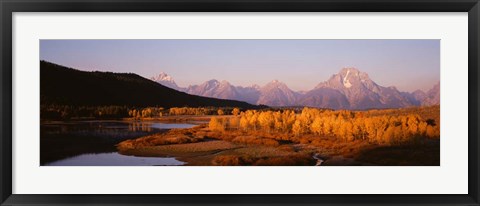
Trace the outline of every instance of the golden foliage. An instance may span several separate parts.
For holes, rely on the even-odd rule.
[[[235,116],[239,115],[240,113],[240,109],[239,108],[235,108],[232,110],[232,114]]]
[[[224,119],[216,118],[218,117],[212,117],[209,123],[209,129],[213,131],[218,131],[222,132],[225,131],[225,127],[223,121],[224,123]]]
[[[429,107],[406,110],[404,109],[392,110],[349,111],[345,110],[335,111],[310,108],[305,108],[296,114],[293,110],[271,111],[263,111],[249,110],[240,113],[238,117],[234,117],[228,121],[216,118],[212,118],[209,126],[211,130],[222,131],[228,130],[255,131],[260,130],[264,133],[282,133],[291,134],[296,137],[308,134],[335,137],[345,141],[351,141],[360,140],[382,144],[398,144],[415,141],[419,138],[439,138],[440,134],[439,124],[436,117],[435,111],[439,112],[439,108],[436,110]],[[424,118],[418,114],[432,118]],[[302,140],[302,142],[310,142],[310,140]]]

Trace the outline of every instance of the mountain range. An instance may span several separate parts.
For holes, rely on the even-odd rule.
[[[93,72],[82,71],[48,62],[44,61],[40,61],[40,101],[41,105],[58,105],[81,106],[111,106],[111,105],[140,107],[151,106],[156,106],[168,108],[173,107],[206,107],[210,106],[215,107],[237,107],[247,109],[258,109],[266,107],[254,105],[241,101],[229,100],[192,95],[173,89],[167,87],[133,73]]]
[[[411,93],[407,92],[401,92],[397,88],[392,86],[388,87],[381,86],[371,80],[368,74],[355,68],[343,68],[338,73],[331,76],[328,80],[321,82],[314,88],[308,91],[297,92],[292,90],[284,83],[277,80],[272,81],[263,86],[255,85],[245,87],[239,86],[235,86],[224,80],[220,81],[213,79],[205,82],[199,85],[191,85],[187,87],[181,87],[177,85],[172,77],[164,73],[150,79],[169,88],[195,95],[224,99],[243,101],[253,104],[277,107],[292,106],[306,106],[322,108],[341,109],[354,109],[359,110],[375,108],[399,108],[415,106],[423,106],[436,105],[440,104],[440,83],[435,84],[431,89],[425,92],[420,90]]]

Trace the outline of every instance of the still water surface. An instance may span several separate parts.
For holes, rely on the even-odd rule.
[[[60,160],[45,164],[45,166],[151,166],[156,165],[160,166],[167,165],[183,165],[184,163],[175,159],[171,157],[167,158],[151,157],[139,157],[122,155],[116,152],[110,153],[84,154]]]
[[[194,124],[178,123],[173,124],[156,122],[128,121],[78,121],[74,122],[55,122],[45,123],[41,125],[41,149],[40,161],[42,166],[142,166],[165,165],[182,165],[184,163],[172,157],[165,158],[157,157],[139,157],[122,155],[116,152],[115,145],[122,141],[168,130],[174,128],[189,128],[195,126]]]

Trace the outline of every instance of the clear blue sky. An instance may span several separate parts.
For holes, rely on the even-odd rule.
[[[427,90],[440,80],[440,40],[40,40],[40,59],[86,71],[106,71],[135,73],[148,78],[163,72],[173,77],[179,86],[183,87],[193,84],[199,84],[211,79],[226,80],[235,85],[245,86],[254,84],[263,85],[276,79],[286,83],[293,90],[309,90],[315,87],[318,83],[326,80],[332,75],[339,72],[343,67],[355,67],[360,70],[368,73],[372,80],[383,86],[395,86],[402,91],[413,91],[417,89]]]

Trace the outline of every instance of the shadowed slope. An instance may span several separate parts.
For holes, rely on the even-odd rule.
[[[244,102],[203,97],[188,94],[174,90],[142,77],[136,74],[128,73],[96,72],[88,72],[76,70],[44,61],[40,61],[40,86],[41,104],[54,104],[84,106],[115,105],[138,106],[157,106],[169,108],[186,106],[191,107],[203,107],[207,106],[222,107],[236,107],[252,109],[259,107]]]

